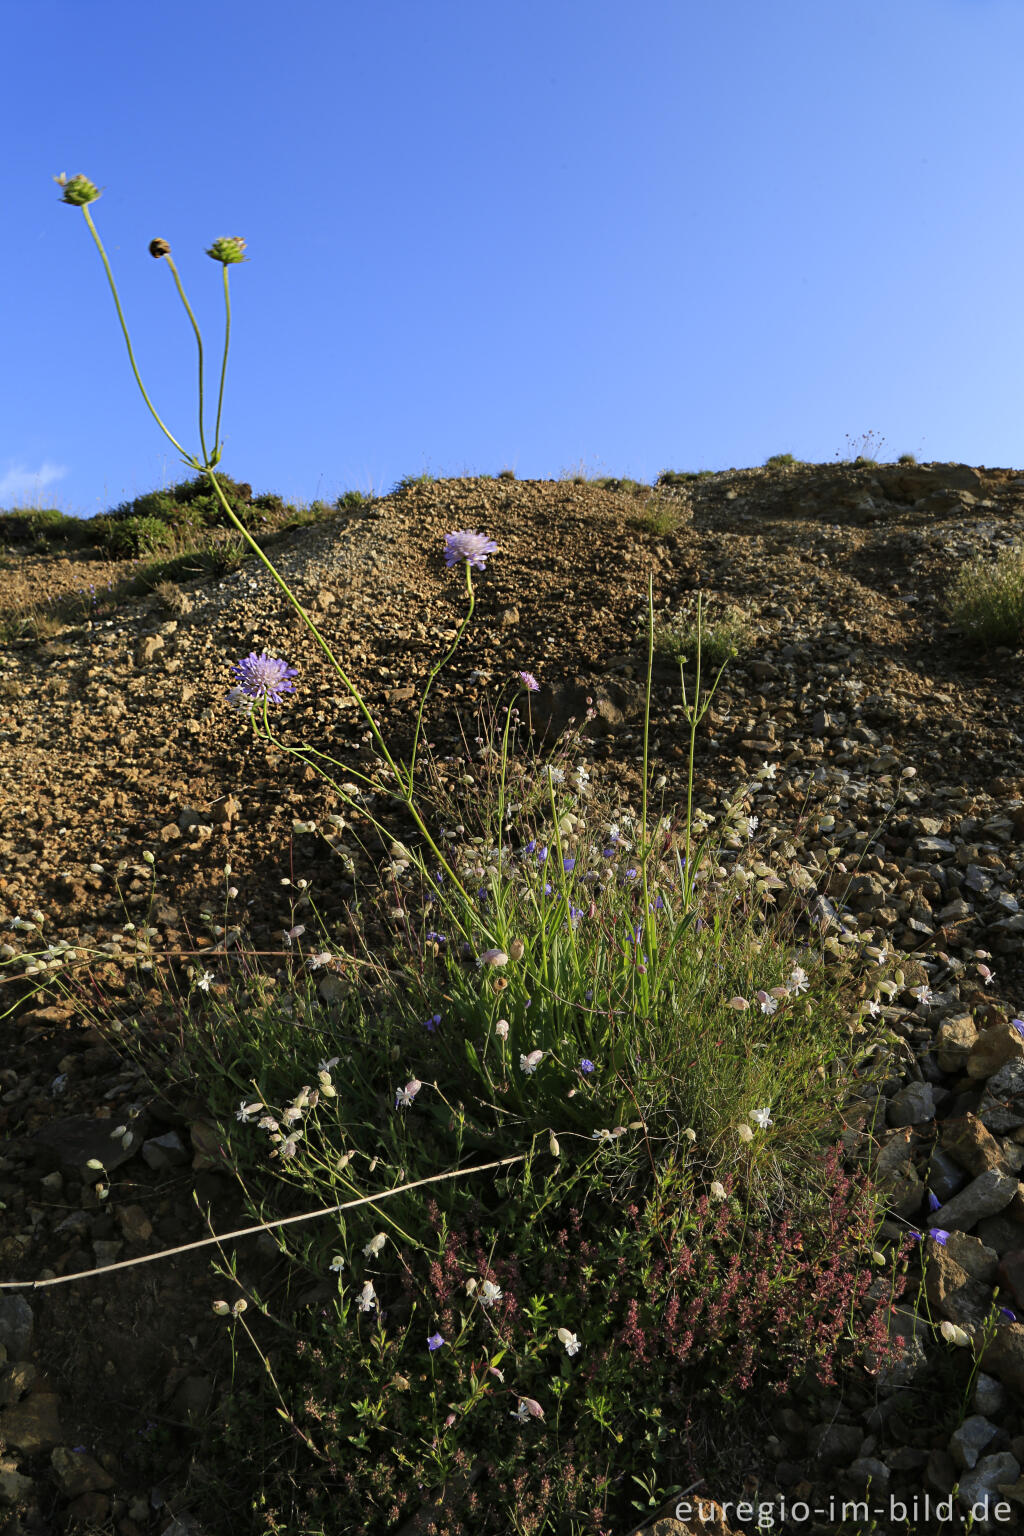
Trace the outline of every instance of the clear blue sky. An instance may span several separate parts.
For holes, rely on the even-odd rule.
[[[105,276],[81,212],[62,204],[53,175],[83,173],[106,190],[91,209],[115,270],[144,381],[167,424],[190,450],[197,448],[194,339],[165,265],[147,255],[150,238],[166,237],[207,340],[207,388],[216,394],[223,320],[220,268],[203,253],[218,235],[243,234],[251,261],[231,269],[233,326],[224,422],[225,472],[296,500],[389,489],[404,474],[462,475],[513,469],[524,480],[575,471],[652,479],[662,470],[757,465],[773,452],[831,461],[871,431],[881,455],[1008,466],[1024,464],[1024,319],[1022,313],[1024,4],[1011,0],[467,0],[35,0],[3,6],[5,238],[0,246],[6,356],[0,395],[0,506],[47,504],[84,516],[187,475],[145,408],[133,380]]]

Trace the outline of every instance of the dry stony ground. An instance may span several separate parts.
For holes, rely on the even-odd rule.
[[[467,611],[464,575],[444,567],[444,533],[476,528],[500,545],[474,580],[477,609],[455,656],[431,688],[424,735],[439,760],[468,745],[483,783],[479,714],[509,703],[520,667],[543,684],[528,702],[538,737],[596,710],[582,756],[608,812],[639,811],[649,572],[659,619],[689,613],[698,588],[709,594],[711,618],[740,609],[757,638],[729,667],[697,736],[697,802],[714,811],[766,761],[779,771],[746,806],[760,818],[754,845],[806,896],[848,897],[854,926],[868,926],[958,985],[977,948],[988,951],[995,985],[956,996],[1013,1015],[1024,1003],[1018,920],[1024,824],[1021,651],[980,654],[948,620],[943,601],[962,562],[1012,545],[1024,525],[1024,481],[1009,469],[846,465],[729,471],[670,494],[680,520],[670,535],[642,531],[634,496],[569,482],[450,480],[415,486],[287,537],[272,552],[401,757],[407,759],[422,688]],[[56,987],[32,999],[18,957],[44,939],[107,951],[98,980],[116,1000],[123,961],[145,942],[179,969],[198,953],[214,971],[224,942],[226,863],[237,891],[229,918],[261,952],[282,952],[282,930],[312,918],[293,881],[307,880],[318,907],[345,935],[344,902],[390,861],[364,822],[302,762],[251,738],[225,702],[231,662],[264,648],[300,667],[296,691],[272,716],[284,744],[309,743],[343,762],[339,785],[377,769],[365,721],[265,571],[251,562],[229,578],[183,585],[178,599],[136,598],[46,641],[0,645],[0,960],[0,1099],[0,1279],[68,1273],[206,1236],[192,1197],[213,1205],[219,1230],[239,1224],[240,1209],[198,1122],[202,1101],[159,1096]],[[200,1425],[226,1373],[207,1251],[31,1293],[0,1292],[0,1345],[14,1364],[0,1380],[0,1500],[22,1501],[10,1529],[63,1530],[71,1519],[132,1536],[184,1513],[169,1464],[165,1487],[142,1451],[154,1433]],[[116,589],[127,568],[90,560],[18,555],[0,565],[0,617],[28,589],[43,607],[82,585]],[[663,773],[665,810],[684,807],[688,742],[677,665],[655,662],[651,706],[652,777]],[[132,1105],[136,1133],[102,1206],[80,1173],[98,1122],[121,1121]],[[402,808],[380,795],[372,808],[408,844],[416,830]],[[293,824],[313,822],[330,834],[332,812],[349,825],[337,849]],[[1015,1395],[1000,1427],[1009,1448],[1022,1427]],[[928,1020],[905,1032],[920,1052]],[[467,771],[463,759],[447,768],[449,787]]]

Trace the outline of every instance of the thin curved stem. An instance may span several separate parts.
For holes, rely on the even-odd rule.
[[[106,271],[124,336],[132,369],[137,383],[144,400],[151,413],[163,432],[185,458],[185,461],[198,470],[200,466],[186,451],[166,426],[153,406],[144,387],[136,365],[128,331],[114,280],[107,256],[89,212],[88,206],[83,204],[82,211],[101,256]]]
[[[191,321],[197,342],[198,358],[199,427],[199,431],[204,463],[208,461],[204,427],[204,388],[203,365],[203,347],[201,333],[182,286],[176,267],[169,252],[164,258],[172,273],[179,295]]]
[[[228,264],[224,263],[222,268],[226,314],[224,352],[222,365],[214,441],[214,465],[218,462],[221,456],[220,443],[220,425],[228,355],[231,323],[231,314],[228,275]]]

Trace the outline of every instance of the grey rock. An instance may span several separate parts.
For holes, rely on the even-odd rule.
[[[953,1460],[960,1469],[974,1469],[982,1453],[998,1431],[998,1427],[979,1413],[966,1419],[951,1436],[949,1442],[949,1450]]]
[[[1001,1134],[1015,1129],[1024,1124],[1024,1060],[1014,1060],[1006,1063],[987,1081],[983,1095],[976,1112],[978,1118],[993,1134]]]
[[[999,1494],[999,1484],[1015,1484],[1020,1474],[1020,1464],[1009,1451],[982,1457],[974,1469],[968,1472],[960,1479],[957,1496],[958,1502],[965,1514],[973,1512],[975,1516],[975,1528],[1009,1528],[1005,1521],[996,1522],[990,1517],[998,1504],[1005,1503],[1012,1516],[1015,1507]]]
[[[186,1164],[190,1159],[190,1155],[176,1131],[170,1131],[162,1135],[149,1139],[143,1144],[142,1151],[143,1159],[150,1168],[157,1170]]]
[[[833,1422],[821,1426],[813,1432],[810,1438],[810,1449],[819,1464],[825,1467],[834,1467],[848,1463],[860,1450],[864,1438],[863,1429],[856,1425]]]
[[[1006,1396],[1005,1389],[997,1379],[980,1370],[975,1382],[973,1400],[977,1413],[988,1416],[999,1412],[1005,1402]]]
[[[887,1124],[896,1127],[919,1124],[934,1120],[936,1110],[934,1088],[929,1082],[913,1081],[903,1088],[889,1101],[886,1112]]]
[[[852,1483],[859,1489],[870,1489],[873,1495],[883,1494],[888,1490],[891,1476],[889,1467],[882,1461],[872,1456],[863,1456],[854,1461],[848,1469],[848,1475]]]
[[[963,1187],[965,1182],[965,1174],[958,1164],[937,1145],[932,1152],[929,1163],[927,1183],[930,1189],[940,1201],[947,1201]]]
[[[1018,1180],[1014,1177],[993,1169],[987,1170],[970,1182],[964,1189],[927,1218],[929,1227],[968,1231],[981,1219],[995,1215],[1006,1207],[1017,1192]]]
[[[15,1294],[0,1294],[0,1343],[6,1350],[7,1358],[16,1361],[27,1358],[30,1354],[34,1319],[32,1309],[23,1296]]]

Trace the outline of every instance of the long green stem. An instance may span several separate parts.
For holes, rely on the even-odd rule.
[[[201,333],[182,286],[176,267],[169,253],[164,257],[172,273],[177,290],[191,322],[197,342],[198,356],[199,433],[204,463],[210,462],[206,446],[204,426],[204,388],[203,347]],[[226,265],[224,269],[226,275]]]
[[[136,381],[146,404],[160,428],[184,457],[187,462],[199,471],[200,467],[186,451],[165,425],[149,399],[136,366],[130,339],[113,276],[106,253],[92,219],[87,205],[83,204],[82,211],[100,254],[106,271],[124,336],[130,361]]]
[[[212,461],[215,465],[221,457],[220,444],[220,425],[228,356],[231,322],[231,314],[228,275],[228,263],[222,265],[223,276],[226,320],[225,321],[225,337],[214,441],[214,456]]]
[[[454,653],[472,617],[475,605],[475,594],[473,589],[470,563],[466,560],[466,574],[467,592],[470,600],[468,612],[457,634],[450,650],[435,666],[432,670],[422,697],[413,741],[412,754],[408,770],[408,795],[412,795],[413,778],[417,743],[422,723],[422,718],[428,692],[436,676]]]

